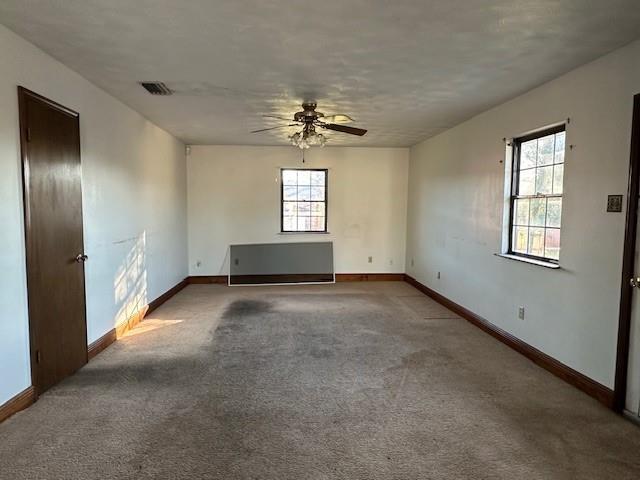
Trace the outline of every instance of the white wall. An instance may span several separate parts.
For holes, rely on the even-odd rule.
[[[633,95],[640,92],[640,41],[630,45],[472,119],[411,149],[407,249],[407,272],[418,280],[578,371],[609,387],[613,388],[625,215],[621,213],[606,213],[607,194],[624,194],[627,186]],[[546,125],[560,122],[570,117],[566,143],[576,145],[566,156],[560,270],[552,270],[494,256],[501,248],[505,164],[501,162],[505,155],[504,137],[510,138]],[[520,305],[526,307],[526,320],[518,320],[517,312]],[[443,273],[440,280],[436,278],[438,270]]]
[[[189,269],[190,275],[218,275],[227,273],[226,256],[228,245],[236,243],[285,242],[327,240],[334,241],[335,268],[338,273],[404,272],[406,221],[406,197],[409,149],[395,148],[335,148],[329,147],[312,149],[306,153],[306,163],[302,165],[300,150],[288,147],[193,146],[187,161],[188,177]],[[280,167],[329,168],[328,217],[329,235],[317,234],[280,234],[280,187],[278,180]],[[373,263],[368,263],[368,256],[373,256]]]
[[[186,276],[186,172],[183,145],[173,137],[24,40],[0,25],[0,196],[0,404],[31,385],[30,375],[21,172],[18,121],[17,85],[21,85],[56,101],[80,113],[85,249],[89,257],[86,267],[88,342],[94,341],[148,300],[154,299]]]

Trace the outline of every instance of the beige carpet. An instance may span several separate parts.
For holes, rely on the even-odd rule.
[[[640,428],[622,419],[402,282],[377,282],[298,287],[229,287],[192,284],[78,373],[42,396],[36,404],[0,425],[0,479],[7,479],[379,479],[640,479]]]

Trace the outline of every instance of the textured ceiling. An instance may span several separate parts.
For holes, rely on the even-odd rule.
[[[328,0],[317,1],[259,0],[1,0],[0,22],[41,48],[173,134],[190,144],[247,144],[270,145],[286,143],[286,130],[250,135],[248,131],[279,124],[260,117],[265,114],[291,116],[303,100],[316,100],[324,113],[347,113],[370,132],[361,139],[332,131],[330,145],[409,146],[565,72],[640,37],[640,11],[637,0]],[[171,97],[152,97],[136,83],[143,80],[162,80],[177,92]]]

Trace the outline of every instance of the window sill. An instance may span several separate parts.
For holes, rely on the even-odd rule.
[[[561,269],[560,265],[555,263],[538,260],[520,256],[511,254],[501,253],[497,253],[493,255],[503,258],[508,259],[539,266],[546,268],[553,269]]]
[[[327,231],[328,232],[279,232],[276,234],[281,235],[330,235],[331,233]]]

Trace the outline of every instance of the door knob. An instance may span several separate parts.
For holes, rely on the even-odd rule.
[[[629,282],[631,287],[638,288],[640,288],[640,277],[632,277]]]
[[[85,260],[88,260],[88,256],[84,254],[79,254],[75,257],[75,261],[79,263],[83,263],[87,261]]]

